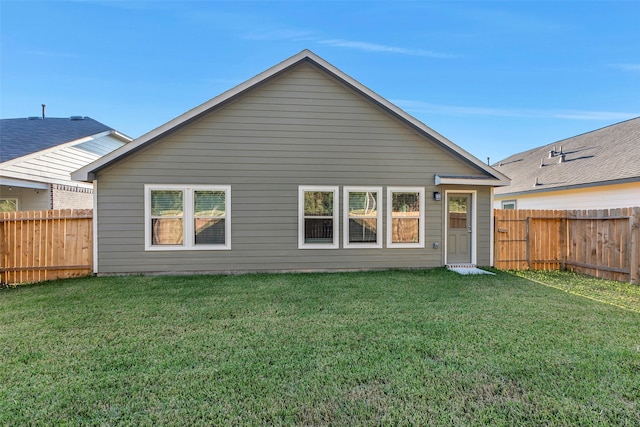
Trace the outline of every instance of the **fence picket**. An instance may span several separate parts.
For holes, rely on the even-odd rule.
[[[494,265],[499,269],[568,269],[599,277],[622,281],[640,282],[640,207],[619,209],[554,211],[550,210],[495,210],[494,215],[495,242]],[[521,259],[525,258],[524,262],[514,263],[513,259]],[[517,245],[524,240],[524,245]]]
[[[0,248],[2,252],[0,259],[0,283],[26,283],[88,275],[93,272],[93,231],[92,224],[93,210],[55,210],[0,213]]]

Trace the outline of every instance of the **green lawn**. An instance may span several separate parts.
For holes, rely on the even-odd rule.
[[[0,425],[481,425],[640,425],[640,311],[637,286],[625,289],[624,304],[612,305],[571,293],[571,282],[578,288],[617,286],[610,282],[591,282],[567,273],[538,274],[530,279],[501,271],[495,276],[461,276],[443,269],[360,273],[218,276],[117,277],[76,279],[0,290]]]

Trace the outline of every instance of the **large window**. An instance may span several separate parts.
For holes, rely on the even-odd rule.
[[[344,187],[344,230],[343,243],[345,248],[378,248],[382,246],[382,201],[381,196],[383,190],[379,187]]]
[[[145,185],[145,246],[147,250],[218,250],[231,248],[230,223],[230,186],[209,186]]]
[[[338,232],[339,228],[338,221],[338,187],[310,186],[299,186],[299,248],[308,249],[329,249],[338,248],[339,244],[339,239]]]
[[[399,248],[424,247],[424,212],[425,208],[424,191],[424,187],[387,187],[387,247],[392,248]]]

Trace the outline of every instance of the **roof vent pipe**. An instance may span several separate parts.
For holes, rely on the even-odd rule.
[[[45,112],[46,106],[45,104],[41,104],[42,108],[42,118],[44,121],[45,117]]]
[[[541,158],[540,165],[539,167],[541,168],[545,166],[544,163],[544,158]]]
[[[539,177],[536,177],[535,182],[533,186],[534,187],[539,186],[540,184],[538,178]]]
[[[559,158],[558,163],[564,163],[566,160],[566,155],[563,153],[562,153]]]

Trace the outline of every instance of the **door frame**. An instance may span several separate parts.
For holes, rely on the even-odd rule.
[[[456,194],[467,194],[471,195],[471,235],[470,239],[471,243],[471,264],[477,265],[477,234],[476,230],[477,226],[477,190],[454,189],[456,190],[445,190],[444,217],[444,264],[448,265],[448,218],[448,209],[449,195]]]

